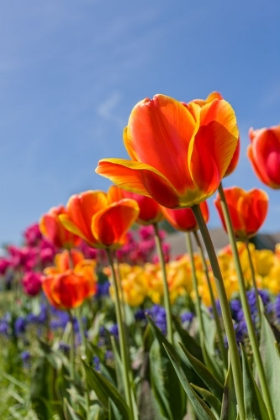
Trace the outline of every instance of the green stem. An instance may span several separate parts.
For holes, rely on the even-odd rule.
[[[70,345],[70,376],[73,381],[75,377],[75,370],[74,366],[75,362],[75,338],[74,323],[74,319],[71,310],[68,310],[68,312],[71,328],[71,333],[70,340],[71,338]]]
[[[255,273],[250,249],[249,245],[249,241],[247,237],[245,240],[245,243],[247,252],[250,269],[252,278],[254,292],[255,294],[257,311],[259,320],[260,323],[261,321],[261,313],[259,301],[259,296],[256,282]]]
[[[211,302],[213,314],[216,325],[218,337],[218,342],[221,354],[225,368],[227,368],[228,363],[227,358],[227,353],[225,348],[224,343],[221,325],[219,317],[217,310],[215,299],[212,286],[210,279],[206,261],[201,242],[197,231],[194,231],[193,234],[195,238],[197,245],[198,251],[202,260],[203,270],[205,274],[206,279],[210,295]]]
[[[201,308],[200,299],[198,288],[198,284],[194,260],[193,246],[192,245],[190,232],[186,232],[186,239],[187,251],[189,255],[190,259],[191,269],[193,287],[195,294],[195,306],[199,324],[199,332],[201,348],[203,349],[204,347],[204,334],[205,336],[204,326]]]
[[[205,246],[207,250],[216,284],[218,294],[220,302],[222,315],[224,322],[225,329],[228,341],[229,350],[229,354],[231,362],[234,382],[237,402],[239,411],[240,420],[246,420],[243,393],[243,384],[241,367],[233,324],[229,304],[227,298],[222,276],[214,247],[205,222],[200,209],[199,205],[194,205],[192,208],[204,241]]]
[[[82,320],[81,313],[81,307],[77,309],[77,316],[79,327],[81,338],[82,343],[81,350],[81,354],[82,352],[81,358],[86,361],[86,339]],[[86,418],[88,418],[90,407],[90,403],[89,392],[86,375],[86,370],[84,364],[83,365],[83,373],[85,385],[85,394],[86,408],[87,412],[86,414]]]
[[[114,264],[116,268],[117,278],[118,289],[120,292],[121,307],[123,320],[123,321],[126,326],[126,314],[125,307],[124,294],[121,280],[121,276],[120,267],[117,258],[114,259]]]
[[[237,274],[240,296],[245,319],[247,325],[248,333],[252,348],[253,355],[256,366],[265,403],[271,420],[275,420],[275,416],[269,391],[259,349],[256,335],[247,298],[244,278],[239,257],[234,233],[229,211],[222,185],[221,183],[218,190],[220,196],[221,204],[230,243],[232,249],[235,267]]]
[[[172,319],[171,306],[169,292],[167,277],[166,268],[163,251],[161,241],[159,234],[158,224],[154,222],[153,226],[154,226],[155,239],[157,250],[158,255],[161,267],[163,279],[164,295],[164,304],[166,312],[167,330],[167,337],[170,343],[174,344],[172,324]]]
[[[129,361],[126,352],[126,341],[125,337],[124,326],[122,317],[121,304],[120,300],[116,274],[113,260],[111,250],[107,248],[107,254],[112,273],[112,278],[114,290],[115,298],[116,315],[119,332],[120,347],[121,357],[123,369],[123,376],[125,395],[126,401],[129,407],[130,411],[130,416],[132,419],[133,413],[133,408],[131,395],[130,391],[129,370],[130,370]]]

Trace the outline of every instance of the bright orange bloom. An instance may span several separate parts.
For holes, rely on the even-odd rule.
[[[224,189],[226,200],[228,205],[231,218],[235,235],[238,238],[242,238],[251,237],[255,235],[262,225],[267,215],[268,207],[268,196],[263,190],[257,189],[253,189],[247,192],[240,188],[236,187]],[[224,218],[221,206],[221,204],[219,193],[214,201],[224,228],[226,230]]]
[[[238,142],[235,150],[231,160],[227,169],[224,175],[224,177],[225,177],[231,174],[235,169],[237,165],[239,159],[240,149],[240,138],[238,138]],[[212,103],[211,102],[215,99],[222,100],[223,98],[221,94],[217,92],[211,92],[205,100],[199,99],[194,100],[193,102],[197,104],[201,107],[202,107],[206,104]],[[188,104],[191,105],[191,104],[192,103]]]
[[[95,262],[90,260],[84,260],[81,253],[72,251],[71,256],[71,264],[69,255],[67,251],[56,256],[55,260],[56,266],[54,267],[49,267],[44,270],[45,276],[42,282],[42,287],[45,294],[50,303],[57,308],[66,310],[80,306],[85,299],[95,294],[97,288],[96,286],[97,278],[94,270],[95,266]],[[72,264],[74,268],[69,268]]]
[[[67,213],[66,209],[62,206],[50,208],[49,212],[43,215],[39,223],[39,227],[42,234],[48,239],[52,242],[52,244],[59,248],[67,248],[67,249],[78,246],[80,242],[80,238],[67,230],[64,227],[58,217]]]
[[[59,217],[64,227],[84,240],[91,246],[97,248],[118,248],[126,241],[126,233],[137,218],[139,213],[139,209],[138,205],[134,200],[122,199],[116,202],[112,202],[109,195],[101,191],[87,191],[80,194],[71,196],[67,205],[67,214]]]
[[[248,147],[247,154],[252,164],[254,170],[259,179],[268,186],[274,189],[280,189],[280,125],[269,128],[265,128],[256,130],[250,129],[249,132],[251,143]]]
[[[173,208],[183,208],[198,204],[208,198],[216,191],[221,180],[225,175],[238,143],[238,130],[234,112],[230,105],[222,99],[215,99],[202,107],[194,102],[185,105],[170,97],[162,95],[156,95],[152,100],[144,99],[137,104],[132,111],[127,126],[124,131],[124,143],[131,160],[117,159],[104,159],[99,162],[96,172],[111,179],[115,184],[122,188],[135,193],[151,197],[164,207]]]
[[[198,228],[197,222],[193,212],[191,208],[177,209],[169,209],[162,206],[162,211],[164,216],[169,223],[177,230],[185,232],[195,231],[199,229]],[[200,204],[200,208],[202,212],[203,217],[206,223],[208,222],[209,218],[209,212],[208,205],[206,201],[205,201]]]
[[[156,201],[149,197],[130,192],[124,190],[115,186],[111,186],[108,191],[108,195],[110,195],[112,201],[116,201],[121,199],[126,198],[134,200],[138,203],[140,211],[136,222],[142,225],[148,225],[160,222],[163,218],[163,216],[160,205]]]

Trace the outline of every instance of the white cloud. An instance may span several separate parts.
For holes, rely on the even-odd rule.
[[[125,121],[115,113],[116,109],[116,108],[119,104],[121,100],[121,94],[119,91],[115,91],[103,102],[98,106],[97,111],[98,114],[105,119],[114,123],[117,124],[118,127],[123,128],[125,124]]]

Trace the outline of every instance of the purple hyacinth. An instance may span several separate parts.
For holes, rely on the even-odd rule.
[[[15,321],[14,325],[15,335],[18,336],[19,336],[25,333],[26,327],[26,320],[22,317],[18,317]]]
[[[181,314],[181,321],[184,325],[186,323],[190,324],[194,317],[194,314],[191,312],[188,311]]]

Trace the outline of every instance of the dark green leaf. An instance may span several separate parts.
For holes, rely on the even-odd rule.
[[[212,391],[215,396],[221,401],[222,401],[223,395],[223,387],[221,383],[214,377],[204,364],[197,359],[189,353],[187,349],[180,343],[180,345],[185,355],[189,361],[193,368],[203,381],[210,391]]]
[[[97,372],[90,366],[84,363],[88,385],[94,390],[99,400],[104,407],[109,411],[109,397],[113,401],[122,415],[123,420],[129,420],[130,416],[129,415],[129,409],[125,401],[121,395],[118,391],[109,380],[102,375]]]
[[[163,346],[163,344],[175,354],[175,351],[173,347],[149,318],[148,319],[151,326],[155,339],[150,350],[150,367],[152,388],[162,415],[169,420],[175,420],[182,419],[186,412],[186,398],[181,385]]]
[[[64,413],[66,420],[84,420],[83,416],[82,418],[78,413],[77,414],[74,410],[70,405],[68,401],[65,399],[63,400],[64,404]]]
[[[216,413],[217,417],[219,417],[221,410],[221,402],[209,391],[203,388],[197,386],[193,384],[191,384],[191,385],[198,394],[200,394],[204,401],[205,401],[211,406],[213,411]]]
[[[172,353],[165,345],[165,348],[173,366],[176,373],[181,383],[193,406],[197,416],[198,416],[199,420],[216,420],[215,416],[207,405],[196,393],[190,384],[185,375],[183,370],[179,364],[176,357]]]
[[[244,395],[246,415],[248,419],[256,420],[260,419],[265,420],[270,420],[262,397],[253,377],[253,375],[246,355],[244,350],[241,345],[242,357],[243,382],[244,391]]]
[[[222,404],[221,415],[220,420],[236,420],[238,419],[237,412],[237,404],[234,386],[232,373],[231,366],[229,366],[229,369],[227,373],[225,382],[224,393]]]
[[[279,353],[275,345],[275,338],[271,328],[266,317],[262,310],[261,323],[260,350],[265,372],[267,382],[271,398],[276,420],[280,420],[280,406],[279,389],[280,367],[280,362]]]

